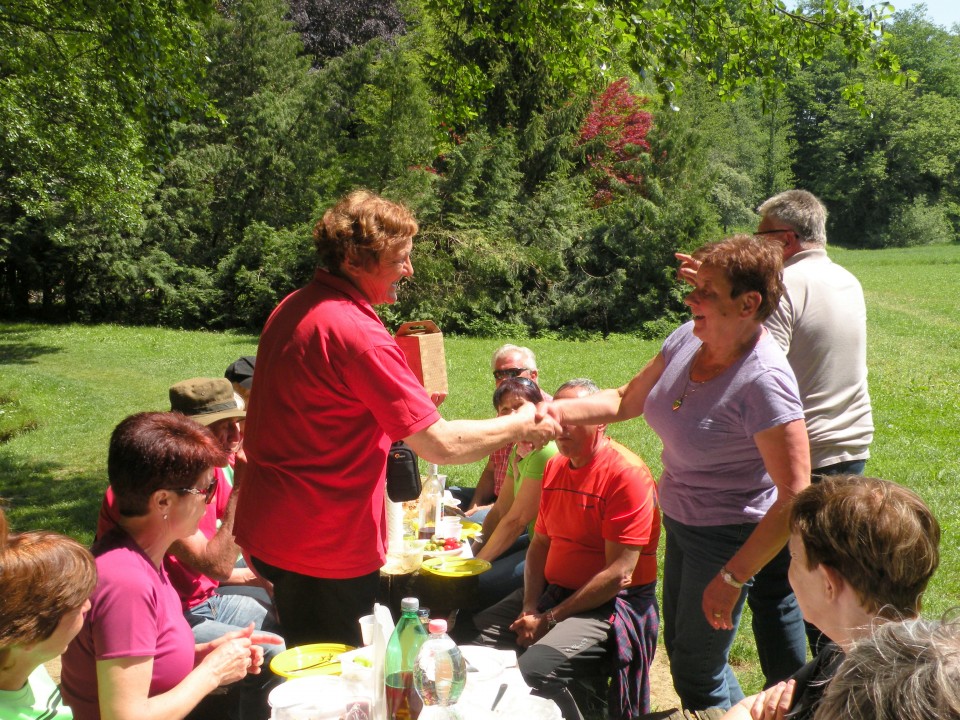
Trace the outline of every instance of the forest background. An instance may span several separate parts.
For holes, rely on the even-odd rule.
[[[888,4],[865,10],[841,0],[817,0],[790,11],[778,1],[606,0],[519,2],[498,0],[145,0],[140,3],[30,0],[0,8],[0,317],[158,325],[177,328],[258,329],[280,298],[309,279],[313,266],[312,227],[325,208],[348,190],[362,186],[409,204],[421,223],[412,277],[397,304],[382,310],[388,327],[409,318],[432,318],[448,333],[488,336],[578,337],[623,332],[654,338],[676,325],[682,306],[672,253],[756,224],[753,208],[776,191],[801,186],[820,196],[830,210],[830,243],[857,249],[956,242],[960,224],[960,36],[929,21],[922,5],[891,15]]]

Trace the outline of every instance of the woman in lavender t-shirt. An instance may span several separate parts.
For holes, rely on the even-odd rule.
[[[761,324],[776,308],[783,291],[781,250],[761,238],[742,235],[703,246],[694,255],[700,270],[683,273],[696,287],[686,298],[694,319],[676,330],[646,367],[626,385],[585,398],[554,402],[546,411],[561,423],[574,424],[623,421],[642,414],[663,442],[663,473],[658,487],[667,535],[663,592],[664,635],[675,686],[684,707],[691,710],[732,706],[744,696],[727,660],[748,590],[761,662],[769,683],[787,678],[805,662],[805,638],[801,615],[786,578],[788,518],[793,497],[810,483],[809,448],[796,380],[783,353]]]

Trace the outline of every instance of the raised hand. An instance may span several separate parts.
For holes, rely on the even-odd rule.
[[[681,253],[675,253],[675,257],[680,261],[680,266],[678,270],[678,279],[682,280],[691,285],[695,285],[698,270],[701,264],[700,261],[695,259],[689,255]]]

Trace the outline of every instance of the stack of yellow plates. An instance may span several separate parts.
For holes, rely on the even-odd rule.
[[[464,520],[461,524],[461,538],[466,540],[474,538],[482,529],[482,525],[476,522]]]
[[[335,675],[340,673],[341,667],[339,660],[339,655],[355,649],[351,646],[335,643],[317,643],[290,648],[274,657],[270,664],[270,669],[279,676],[290,678],[304,677],[314,675]]]
[[[447,577],[467,577],[481,574],[492,567],[490,563],[484,560],[473,558],[445,557],[435,557],[423,562],[422,568],[436,575]]]

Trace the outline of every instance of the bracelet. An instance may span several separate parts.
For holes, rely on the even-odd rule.
[[[730,586],[738,590],[744,587],[745,583],[738,581],[734,575],[724,566],[720,569],[719,574],[723,581]]]
[[[552,608],[544,614],[547,620],[548,624],[548,629],[554,628],[557,624],[557,619],[556,621]]]

